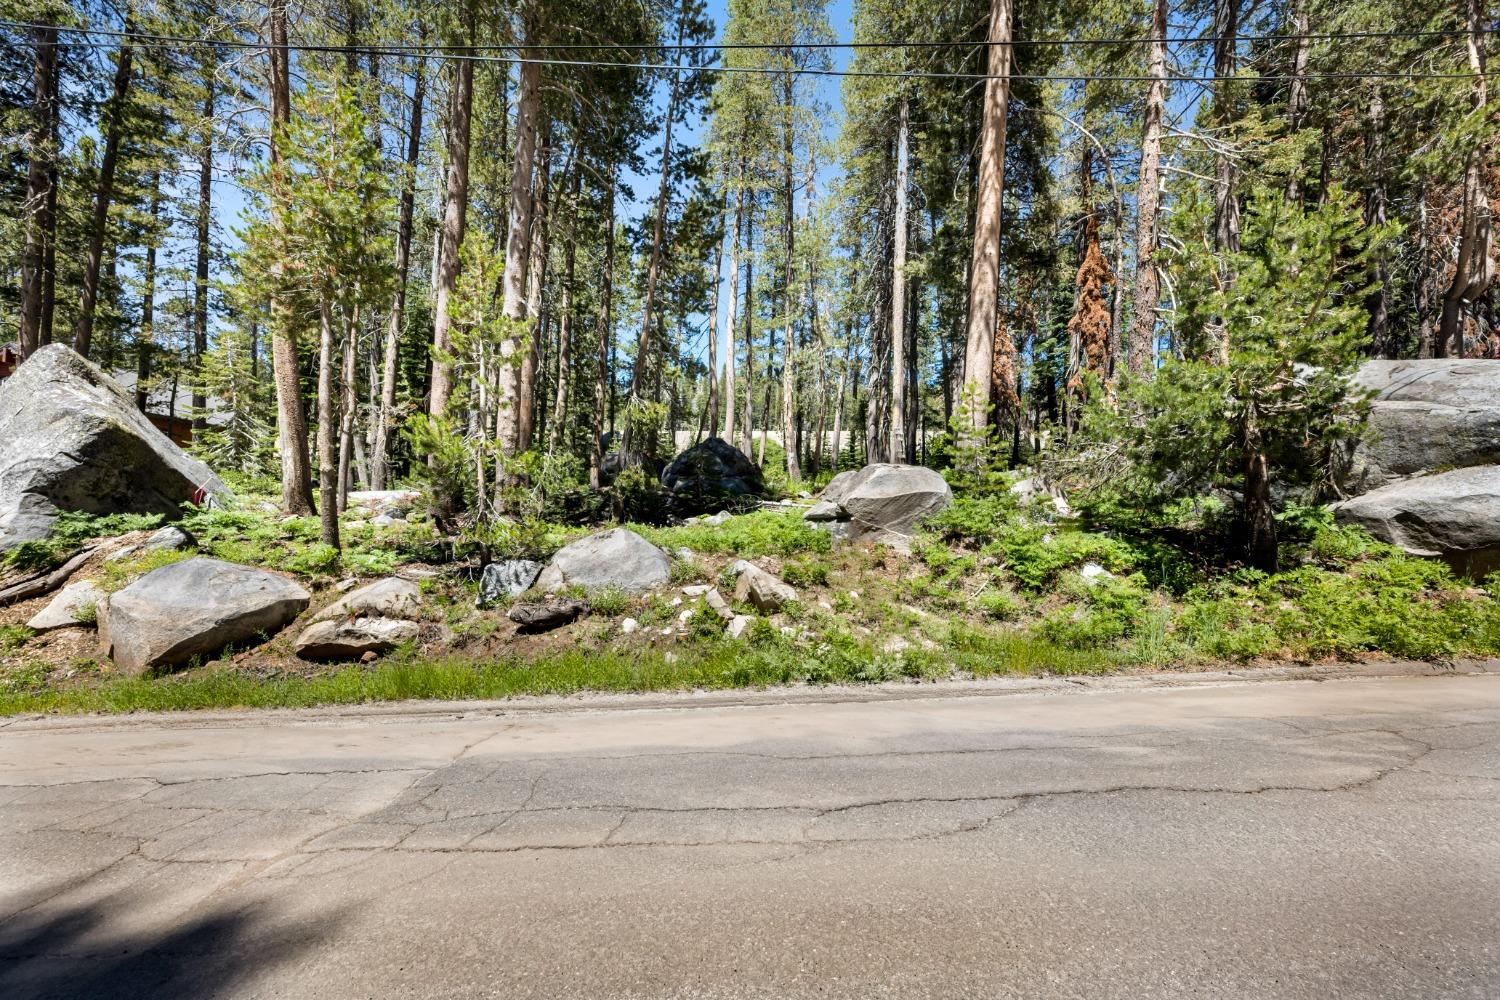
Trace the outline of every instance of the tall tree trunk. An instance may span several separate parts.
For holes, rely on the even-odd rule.
[[[318,419],[317,446],[319,469],[319,498],[321,518],[321,542],[336,547],[340,546],[337,497],[338,487],[334,436],[336,424],[333,395],[333,344],[334,338],[332,308],[328,293],[325,289],[319,295],[319,340],[317,398],[316,402]]]
[[[1293,60],[1287,107],[1288,133],[1293,135],[1302,128],[1309,106],[1307,72],[1310,55],[1309,20],[1306,0],[1296,0],[1290,15],[1292,30],[1295,36]],[[1286,187],[1286,201],[1295,205],[1302,201],[1300,164],[1294,163],[1288,177]]]
[[[202,132],[199,153],[199,176],[197,212],[193,330],[193,354],[194,380],[192,401],[194,429],[200,431],[206,427],[206,396],[203,385],[202,364],[208,348],[208,296],[212,208],[212,191],[214,144],[214,120],[216,91],[216,64],[211,60],[206,66],[204,76],[205,91]]]
[[[399,200],[394,297],[388,314],[381,379],[381,398],[371,457],[371,488],[385,490],[390,480],[390,454],[389,435],[395,424],[395,405],[401,333],[404,325],[413,223],[415,185],[420,156],[425,92],[425,60],[418,58],[415,68],[405,164]],[[425,38],[425,32],[419,32],[419,38]]]
[[[1241,0],[1215,0],[1214,44],[1215,118],[1219,127],[1228,126],[1235,118],[1235,84],[1232,78],[1236,71],[1239,21]],[[1216,247],[1221,254],[1237,252],[1240,247],[1241,218],[1236,189],[1238,179],[1236,166],[1229,152],[1227,138],[1223,138],[1215,156],[1215,233]]]
[[[296,318],[286,295],[278,290],[271,298],[272,360],[278,410],[278,432],[281,455],[283,504],[288,513],[307,517],[314,513],[307,423],[299,371]],[[270,221],[272,230],[285,240],[283,217],[287,199],[287,181],[283,146],[290,115],[290,76],[287,25],[287,0],[269,0],[268,11],[270,42],[270,148],[271,178]],[[286,263],[281,258],[273,264],[274,285],[281,286]]]
[[[729,281],[729,298],[726,329],[725,377],[723,387],[725,402],[725,441],[735,442],[736,418],[736,394],[735,375],[737,319],[739,295],[739,250],[744,204],[744,188],[739,186],[736,196],[736,206],[730,246]]]
[[[74,330],[74,348],[81,356],[88,357],[91,347],[104,245],[108,229],[108,217],[112,199],[121,137],[124,106],[128,96],[133,56],[133,27],[127,18],[125,39],[119,48],[111,98],[107,104],[103,126],[105,145],[100,165],[91,223],[89,242],[82,280],[80,307]]]
[[[1366,159],[1371,181],[1366,197],[1365,216],[1366,225],[1373,229],[1384,227],[1387,221],[1387,202],[1384,169],[1384,136],[1385,128],[1383,96],[1380,82],[1372,79],[1367,113],[1368,123]],[[1395,359],[1398,346],[1391,342],[1388,283],[1390,276],[1390,265],[1385,251],[1377,250],[1375,257],[1375,282],[1366,299],[1369,335],[1372,355],[1379,358]]]
[[[790,73],[783,77],[783,100],[788,114],[783,129],[783,172],[785,221],[784,244],[784,296],[785,324],[783,341],[781,391],[781,425],[788,480],[797,483],[802,477],[796,437],[797,415],[796,375],[796,345],[793,327],[793,304],[795,300],[794,262],[794,242],[795,222],[794,215],[793,142],[791,112],[795,99],[794,82]]]
[[[712,269],[712,282],[710,290],[710,300],[707,367],[708,388],[706,408],[709,437],[718,437],[719,431],[718,331],[717,326],[719,290],[723,280],[722,273],[723,240],[721,236],[715,245]]]
[[[837,473],[839,469],[841,450],[841,437],[845,413],[846,380],[849,376],[853,344],[853,338],[846,330],[846,341],[844,363],[839,372],[836,394],[836,405],[833,426],[831,448],[831,471]]]
[[[451,300],[456,290],[467,217],[474,64],[471,59],[462,59],[456,63],[447,135],[448,168],[445,203],[437,262],[438,277],[434,305],[433,357],[431,386],[429,394],[429,412],[436,417],[446,412],[454,387],[454,364],[451,355]],[[468,29],[472,40],[474,27],[471,19]]]
[[[538,144],[533,218],[528,246],[528,287],[526,304],[529,332],[526,351],[518,375],[517,452],[529,451],[534,442],[536,418],[536,382],[541,346],[546,337],[549,317],[545,302],[547,269],[549,257],[549,218],[551,130],[549,122]]]
[[[569,195],[568,216],[570,220],[564,256],[563,296],[558,348],[558,370],[548,449],[549,454],[556,453],[561,446],[566,429],[572,366],[572,339],[575,269],[578,228],[578,206],[582,172],[578,164],[572,163],[569,172]]]
[[[1491,195],[1486,175],[1494,165],[1488,144],[1482,143],[1468,152],[1462,184],[1462,202],[1457,251],[1453,277],[1443,300],[1441,325],[1436,346],[1439,351],[1457,357],[1464,356],[1463,317],[1468,308],[1486,294],[1495,279],[1496,266],[1492,236]],[[1467,0],[1468,31],[1467,46],[1470,68],[1474,75],[1471,103],[1475,111],[1482,111],[1487,105],[1485,32],[1487,27],[1484,0]]]
[[[674,73],[671,80],[663,134],[659,189],[656,202],[652,244],[643,298],[641,330],[631,378],[630,401],[636,404],[641,398],[641,388],[647,373],[650,339],[660,270],[666,218],[669,208],[670,175],[672,159],[672,133],[680,97],[681,74]],[[684,40],[689,8],[689,0],[683,0],[678,13],[677,45],[680,50]],[[622,453],[630,448],[631,426],[627,420],[622,439]],[[654,441],[646,446],[654,451]]]
[[[979,174],[969,291],[963,399],[966,408],[964,418],[974,436],[985,437],[989,426],[988,404],[991,397],[992,360],[997,332],[1001,223],[1003,211],[1005,141],[1009,98],[1013,12],[1013,0],[991,0],[987,73],[983,106]],[[1015,392],[1013,387],[1003,387],[1002,396]]]
[[[339,440],[338,445],[336,511],[341,514],[347,507],[347,498],[351,475],[351,463],[354,435],[354,427],[357,414],[357,343],[360,327],[358,306],[345,318],[342,351],[339,415]]]
[[[908,232],[909,141],[909,101],[904,93],[899,97],[898,122],[896,141],[894,235],[893,244],[890,335],[892,358],[904,359],[906,352],[906,267]],[[891,364],[889,435],[888,451],[894,461],[910,461],[911,457],[907,452],[905,414],[907,402],[906,366],[904,361]]]
[[[529,46],[524,52],[519,77],[514,163],[509,200],[509,223],[502,286],[502,311],[512,325],[500,347],[497,434],[502,457],[513,457],[520,449],[520,417],[521,359],[516,356],[521,346],[516,332],[526,315],[525,291],[529,261],[528,244],[534,204],[533,169],[537,147],[540,106],[539,82],[541,63],[534,61],[542,56]]]
[[[1274,511],[1272,503],[1268,462],[1256,415],[1252,409],[1243,428],[1244,498],[1244,513],[1247,548],[1247,560],[1251,566],[1273,574],[1278,568],[1278,549]]]
[[[1155,262],[1157,243],[1157,218],[1160,202],[1160,160],[1165,102],[1167,0],[1155,0],[1148,75],[1151,81],[1147,92],[1137,199],[1137,255],[1134,306],[1128,337],[1128,362],[1131,372],[1138,377],[1148,378],[1154,373],[1157,311],[1160,294],[1160,279]]]
[[[596,490],[602,488],[603,430],[607,400],[607,383],[611,380],[612,304],[612,278],[615,238],[614,228],[615,218],[616,164],[610,162],[605,194],[605,246],[601,272],[599,309],[596,323],[597,349],[594,384],[592,426],[589,471],[590,487]]]
[[[162,197],[159,171],[153,171],[151,184],[150,221],[142,270],[141,318],[137,334],[137,377],[135,395],[136,408],[143,412],[147,410],[149,399],[150,360],[154,346],[154,302],[156,293],[158,244],[159,236],[158,227]]]
[[[25,231],[22,260],[19,357],[26,359],[43,343],[44,250],[55,238],[55,222],[49,226],[46,209],[55,187],[54,161],[57,153],[53,140],[53,123],[58,114],[55,94],[58,30],[55,26],[38,26],[32,30],[34,51],[33,64],[33,99],[30,128],[27,138],[29,162],[24,210]]]
[[[752,450],[753,426],[754,340],[754,287],[753,283],[754,261],[754,205],[753,200],[746,221],[745,333],[744,340],[745,348],[743,432],[741,442],[741,450],[748,458]]]

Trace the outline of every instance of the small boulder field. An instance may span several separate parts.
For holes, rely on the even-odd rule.
[[[0,444],[0,468],[31,470],[4,483],[11,516],[0,566],[0,712],[79,711],[832,683],[1203,668],[1217,665],[1406,658],[1441,661],[1500,655],[1500,584],[1488,561],[1500,547],[1500,484],[1492,441],[1495,399],[1463,363],[1382,363],[1359,374],[1372,391],[1372,427],[1403,438],[1437,426],[1452,439],[1446,445],[1361,443],[1344,455],[1340,499],[1284,517],[1281,567],[1273,573],[1210,565],[1203,552],[1216,511],[1233,502],[1209,497],[1169,531],[1112,521],[1040,468],[965,473],[890,462],[826,471],[795,485],[770,480],[742,453],[717,437],[687,446],[658,478],[665,515],[649,520],[518,518],[498,521],[481,537],[440,529],[423,488],[350,492],[339,518],[342,549],[321,544],[318,520],[284,515],[276,498],[247,479],[232,489],[150,426],[128,416],[95,421],[92,408],[120,409],[122,397],[92,366],[42,352],[0,390],[0,414],[19,427],[32,393],[57,391],[56,417],[96,443],[42,462],[34,442]],[[131,478],[109,473],[112,448],[140,463]],[[71,509],[80,492],[96,491],[94,506]]]

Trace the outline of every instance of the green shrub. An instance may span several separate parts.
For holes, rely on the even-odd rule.
[[[62,512],[55,522],[47,539],[43,541],[22,542],[0,557],[0,564],[7,568],[28,572],[47,570],[64,562],[74,551],[92,539],[117,536],[133,531],[153,529],[161,525],[163,518],[157,514],[146,515],[126,514],[94,515],[82,512]]]
[[[340,569],[342,560],[340,550],[333,546],[318,542],[307,546],[296,551],[282,563],[282,568],[295,575],[307,577],[320,577],[333,575]]]
[[[624,614],[631,606],[632,598],[621,589],[614,587],[608,587],[591,593],[588,597],[592,613],[598,616],[609,617],[618,617]]]
[[[699,553],[727,554],[747,558],[761,556],[788,556],[831,551],[831,535],[803,520],[797,512],[759,511],[745,515],[733,516],[718,526],[696,523],[664,528],[635,524],[627,525],[650,541],[671,551],[684,547]]]
[[[0,652],[8,652],[20,648],[32,637],[36,634],[34,630],[23,624],[13,624],[11,625],[0,626]]]
[[[1070,530],[1051,530],[1041,525],[1019,525],[1004,533],[991,547],[1005,559],[1006,568],[1024,587],[1039,591],[1053,582],[1062,571],[1080,566],[1086,562],[1097,562],[1110,572],[1118,574],[1133,569],[1139,554],[1131,545],[1106,535]]]
[[[802,559],[786,563],[783,568],[782,579],[796,587],[827,585],[831,569],[829,562],[813,559]]]

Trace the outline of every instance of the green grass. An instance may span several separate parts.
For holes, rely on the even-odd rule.
[[[684,547],[698,553],[734,555],[745,558],[764,556],[790,556],[808,553],[827,553],[832,547],[831,534],[803,520],[799,512],[759,511],[751,514],[731,517],[720,525],[691,524],[662,528],[634,524],[627,526],[650,541],[671,551]]]

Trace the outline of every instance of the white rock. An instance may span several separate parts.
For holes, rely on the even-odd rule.
[[[627,617],[620,622],[620,630],[621,634],[629,635],[639,630],[640,624],[635,618]]]
[[[1102,579],[1113,579],[1115,575],[1096,562],[1091,562],[1083,564],[1079,571],[1080,576],[1091,585]]]
[[[377,618],[358,618],[351,621],[322,620],[313,622],[300,635],[296,644],[297,655],[307,659],[354,659],[369,653],[381,653],[417,636],[420,628],[414,621]]]
[[[748,568],[739,574],[735,594],[736,601],[747,601],[763,612],[773,612],[779,610],[787,603],[798,599],[797,591],[780,579],[757,567],[747,564]]]
[[[687,585],[682,588],[682,593],[689,597],[700,597],[705,595],[712,589],[712,585],[703,584]]]
[[[391,619],[413,619],[420,616],[422,603],[420,587],[416,583],[391,576],[354,590],[317,613],[312,620],[321,621],[349,617],[361,617]]]
[[[99,605],[107,595],[92,581],[81,581],[70,584],[62,589],[45,608],[26,623],[27,627],[39,632],[75,626],[93,626]]]
[[[711,588],[704,596],[705,603],[722,619],[730,622],[735,616],[728,603],[716,589]]]
[[[740,638],[749,627],[752,620],[750,616],[744,615],[736,615],[729,623],[726,630],[729,636],[735,638]]]

